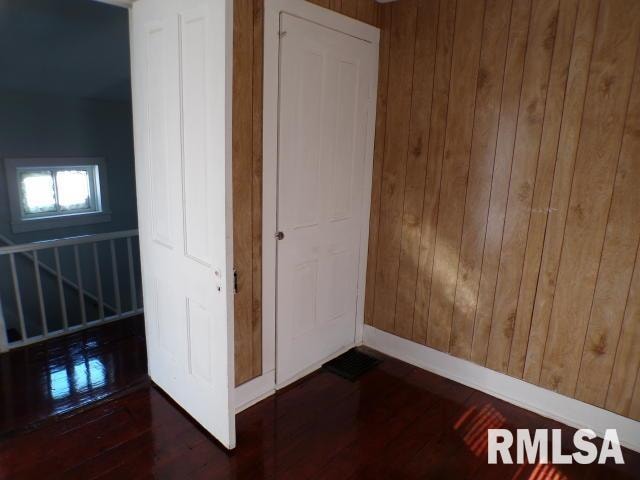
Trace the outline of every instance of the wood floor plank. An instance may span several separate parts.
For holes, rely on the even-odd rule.
[[[518,315],[526,319],[516,319],[518,325],[524,325],[530,309],[532,310],[523,379],[532,383],[538,383],[555,289],[566,220],[574,168],[582,122],[588,77],[599,9],[600,0],[580,1],[567,82],[567,92],[563,112],[556,164],[545,232],[544,242],[533,306],[529,307],[526,303],[519,301]]]
[[[594,293],[609,210],[620,145],[629,98],[640,28],[640,4],[634,1],[602,2],[601,20],[597,30],[586,102],[584,123],[580,138],[559,271],[541,377],[541,385],[564,394],[574,395],[592,298]],[[614,57],[612,51],[618,52]]]
[[[438,214],[440,189],[448,104],[452,54],[456,12],[456,0],[440,0],[439,12],[436,58],[428,152],[422,219],[422,226],[420,246],[412,338],[415,342],[426,343],[430,296]]]
[[[481,365],[485,365],[493,311],[493,305],[506,207],[516,131],[528,31],[531,7],[531,1],[515,1],[513,5],[501,103],[500,120],[491,188],[491,194],[482,261],[482,265],[472,344],[471,359]]]
[[[640,224],[637,220],[640,209],[640,121],[640,69],[638,65],[640,59],[636,59],[636,69],[625,126],[607,227],[602,255],[581,362],[575,398],[599,406],[604,406],[628,296],[640,234]]]
[[[0,479],[106,479],[135,478],[246,479],[353,478],[513,478],[519,465],[487,465],[486,460],[486,428],[492,425],[510,429],[562,428],[563,445],[570,443],[575,430],[447,379],[371,350],[383,362],[353,383],[321,369],[239,414],[236,419],[238,444],[234,452],[228,452],[157,388],[149,386],[19,435],[0,440]],[[632,478],[640,466],[640,454],[623,449],[625,464],[556,465],[556,475],[566,479],[599,478]],[[112,355],[132,354],[121,343],[106,345]],[[523,476],[531,476],[532,466],[521,472]],[[41,379],[29,379],[39,384]]]
[[[563,115],[563,111],[571,53],[573,45],[578,6],[578,0],[560,2],[556,40],[553,53],[543,125],[539,157],[536,175],[521,278],[509,357],[508,374],[521,378],[523,374],[535,294],[547,221],[550,214],[549,205],[558,152],[558,143]]]
[[[459,254],[466,195],[476,95],[476,91],[485,8],[485,2],[458,0],[451,72],[450,93],[446,126],[441,184],[432,280],[430,295],[427,345],[442,351],[448,352],[449,348],[453,308],[459,260]]]
[[[374,297],[375,301],[374,320],[373,324],[378,328],[390,332],[394,331],[402,222],[402,218],[406,169],[411,103],[414,49],[415,45],[415,20],[417,12],[417,4],[415,0],[393,3],[390,43],[394,55],[390,57],[385,153],[381,194],[378,258]]]
[[[524,77],[521,94],[508,195],[503,234],[493,307],[493,315],[490,332],[488,353],[486,364],[489,368],[502,372],[507,370],[516,317],[517,302],[530,220],[534,186],[541,143],[552,57],[554,52],[559,14],[559,0],[541,0],[533,3],[524,69]]]
[[[426,175],[427,155],[429,144],[429,131],[434,73],[438,11],[438,0],[423,0],[418,5],[416,24],[417,24],[412,93],[411,122],[409,127],[408,154],[404,198],[403,221],[401,237],[401,246],[398,277],[395,332],[399,336],[410,339],[412,335],[414,309],[419,257],[422,213]]]

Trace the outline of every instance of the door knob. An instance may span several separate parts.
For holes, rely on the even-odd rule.
[[[283,240],[285,235],[284,234],[282,231],[280,231],[275,234],[275,238],[278,240]]]

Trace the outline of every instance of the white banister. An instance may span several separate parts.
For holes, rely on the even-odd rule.
[[[0,296],[0,353],[6,353],[9,349],[5,320],[4,315],[3,305],[1,295]]]
[[[66,332],[68,329],[68,320],[66,304],[66,299],[64,291],[63,279],[61,269],[60,259],[59,252],[59,248],[55,246],[54,251],[54,256],[56,275],[59,296],[61,308],[61,314],[63,322],[63,328]]]
[[[103,320],[105,318],[104,305],[104,299],[102,285],[102,280],[97,247],[97,243],[93,243],[92,246],[94,266],[95,271],[98,299],[99,319]]]
[[[18,314],[19,324],[22,338],[27,338],[25,322],[20,290],[19,281],[18,279],[14,254],[9,255],[11,269],[11,273],[16,303]]]
[[[68,286],[77,291],[79,287],[78,284],[63,275],[62,280],[63,284]],[[52,275],[57,275],[57,271],[41,261],[39,263],[42,270]],[[1,241],[12,247],[22,247],[22,245],[17,245],[4,235],[0,234],[0,241]],[[91,293],[84,290],[84,294],[87,299],[97,302],[99,300]],[[33,255],[27,251],[19,252],[19,253],[33,263]],[[137,232],[136,229],[132,231],[116,232],[116,234],[128,234],[131,232],[136,232],[133,236],[137,236]],[[112,311],[116,310],[114,307],[107,303],[105,303],[105,307]],[[69,237],[62,240],[70,240],[74,238],[86,238],[84,237]],[[0,255],[2,255],[2,249],[6,247],[0,247]],[[58,242],[58,240],[47,241],[50,242]],[[35,242],[39,245],[45,242]],[[25,246],[32,245],[34,244],[26,244]],[[53,246],[53,248],[59,248],[54,246]]]
[[[34,267],[34,273],[36,281],[36,286],[38,298],[39,308],[41,318],[42,334],[47,336],[48,330],[44,298],[42,287],[39,264],[38,255],[38,251],[33,251],[34,261],[33,263]]]
[[[93,235],[89,235],[42,241],[25,244],[16,245],[12,245],[4,247],[0,247],[0,255],[25,252],[32,252],[36,250],[43,250],[58,247],[70,246],[95,243],[115,239],[131,237],[138,237],[138,230],[127,230],[129,231],[113,232]]]
[[[138,309],[136,286],[133,256],[133,251],[132,246],[131,237],[128,237],[127,240],[128,264],[129,274],[130,287],[131,303],[133,311]]]
[[[0,248],[0,257],[7,256],[11,270],[4,277],[0,275],[0,282],[6,281],[11,283],[16,310],[7,309],[7,298],[0,299],[0,353],[18,347],[142,313],[141,300],[138,295],[133,240],[139,235],[137,230],[65,238],[19,245],[11,244]],[[91,263],[95,273],[95,285],[86,283],[87,265],[81,263],[80,248],[84,244],[91,250]],[[110,260],[113,289],[104,290],[104,264]],[[33,265],[34,283],[31,276],[26,279],[20,277],[30,270],[24,270],[24,263],[16,263],[16,255]],[[121,275],[129,277],[129,292],[121,290]],[[77,307],[75,297],[69,297],[65,289],[70,287],[77,291]],[[53,260],[44,261],[47,256],[39,254],[44,250],[52,250]],[[63,268],[75,270],[75,278],[66,278]],[[124,242],[126,242],[126,264],[119,265],[118,259],[124,260]],[[108,252],[98,244],[108,242]],[[1,298],[3,292],[11,294],[11,290],[5,288],[0,291]],[[15,335],[9,335],[8,327],[14,329]],[[52,287],[56,293],[53,297],[48,293]],[[64,249],[68,249],[70,256],[66,255]],[[33,335],[39,329],[41,334]],[[57,296],[60,309],[55,301]],[[88,291],[95,289],[94,295]]]
[[[82,275],[79,256],[79,249],[77,245],[73,245],[74,253],[74,260],[75,264],[76,274],[78,285],[78,294],[81,313],[81,321],[84,326],[87,322],[86,312],[86,308],[84,300],[84,292]]]
[[[119,317],[122,313],[122,307],[121,302],[119,281],[117,261],[115,245],[115,241],[113,239],[109,241],[111,257],[112,267],[113,285],[115,298],[116,308],[116,312]]]

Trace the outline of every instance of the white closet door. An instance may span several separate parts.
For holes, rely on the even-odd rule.
[[[354,343],[360,250],[360,236],[364,221],[362,213],[365,190],[365,157],[367,149],[367,133],[370,77],[375,53],[370,43],[283,12],[281,16],[278,186],[277,225],[282,237],[277,244],[277,383],[282,384]]]

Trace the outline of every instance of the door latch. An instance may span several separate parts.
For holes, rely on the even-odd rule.
[[[238,274],[236,269],[234,267],[233,274],[233,290],[234,294],[238,293]]]

